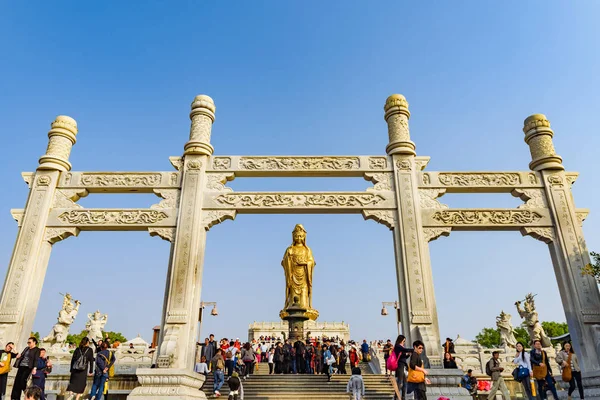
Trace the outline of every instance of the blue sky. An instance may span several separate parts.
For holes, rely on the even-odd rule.
[[[0,271],[7,269],[17,229],[8,210],[24,206],[28,190],[19,173],[34,170],[46,147],[49,124],[60,113],[76,118],[80,131],[70,159],[74,170],[108,171],[171,170],[167,157],[181,154],[189,132],[189,103],[200,92],[212,96],[218,108],[212,141],[217,155],[384,154],[388,138],[382,107],[388,94],[403,93],[410,103],[412,137],[419,155],[431,156],[430,170],[527,170],[530,156],[521,131],[524,118],[533,113],[546,113],[555,131],[554,143],[568,170],[582,173],[573,190],[577,205],[593,211],[583,226],[590,249],[600,249],[600,223],[595,208],[599,188],[596,121],[600,97],[599,3],[594,1],[416,2],[299,1],[295,2],[54,2],[4,3],[0,5],[0,40],[3,56],[0,65],[0,109],[4,195],[0,199]],[[276,320],[283,303],[283,272],[279,264],[295,223],[304,223],[316,260],[313,303],[321,313],[320,321],[348,321],[354,338],[387,338],[396,334],[393,316],[380,316],[381,302],[397,299],[391,232],[384,227],[357,215],[243,215],[212,228],[208,236],[202,299],[219,303],[220,316],[206,318],[202,336],[212,331],[219,337],[245,337],[249,322]],[[45,335],[54,322],[62,300],[58,293],[68,291],[83,303],[73,331],[83,329],[86,314],[98,309],[109,314],[108,329],[151,339],[152,326],[159,324],[169,249],[168,243],[143,233],[84,232],[54,246],[34,327]],[[520,321],[512,303],[533,290],[542,319],[565,321],[549,253],[543,243],[515,232],[471,233],[455,232],[430,244],[442,337],[473,337],[483,326],[492,326],[500,310],[511,311],[515,325]],[[238,179],[230,184],[235,190],[362,190],[369,184],[359,179]],[[445,195],[441,200],[452,207],[514,207],[521,202],[507,194],[489,195]],[[147,207],[160,199],[149,195],[91,195],[79,201],[86,207]]]

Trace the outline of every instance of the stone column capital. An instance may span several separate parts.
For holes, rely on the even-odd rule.
[[[387,155],[399,154],[416,156],[415,145],[410,139],[410,134],[408,121],[410,117],[410,112],[408,108],[408,103],[403,95],[397,94],[393,94],[387,98],[384,108],[385,113],[384,118],[388,125],[389,143],[386,148]]]
[[[209,156],[213,154],[214,150],[210,143],[212,125],[215,120],[215,114],[216,108],[212,98],[206,95],[197,95],[191,105],[190,120],[191,118],[190,138],[184,147],[184,155],[190,154],[205,155]]]
[[[67,171],[71,170],[71,166],[69,158],[72,147],[76,142],[76,136],[78,132],[77,124],[75,120],[68,116],[60,115],[52,122],[50,131],[48,133],[49,140],[46,152],[39,160],[38,170],[50,170]]]
[[[523,131],[525,135],[524,141],[529,145],[532,159],[529,165],[530,169],[534,171],[549,170],[564,170],[562,163],[562,159],[555,151],[552,139],[554,133],[550,126],[550,123],[544,114],[533,114],[525,119]]]

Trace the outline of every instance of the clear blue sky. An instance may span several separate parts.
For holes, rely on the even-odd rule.
[[[597,116],[600,103],[600,31],[598,20],[600,5],[597,1],[419,2],[298,1],[218,2],[4,2],[0,7],[0,33],[3,57],[0,66],[0,105],[3,195],[0,199],[0,270],[6,271],[17,230],[8,210],[24,206],[28,190],[19,173],[34,170],[46,147],[49,124],[60,113],[76,118],[80,131],[71,158],[74,171],[171,170],[167,157],[181,154],[189,133],[189,105],[196,94],[210,94],[217,104],[217,120],[212,131],[216,155],[384,154],[388,138],[382,107],[388,94],[403,93],[410,103],[412,136],[419,155],[432,156],[429,170],[527,170],[530,156],[521,131],[523,119],[533,113],[546,113],[556,132],[554,143],[568,170],[582,172],[573,189],[577,205],[593,209],[584,227],[590,249],[600,249],[600,222],[597,205],[599,178]],[[394,301],[397,297],[391,233],[385,227],[357,216],[244,216],[215,227],[209,232],[202,299],[219,303],[220,316],[207,318],[202,332],[231,337],[245,337],[249,322],[276,320],[283,303],[283,272],[279,264],[295,223],[304,223],[317,263],[314,280],[314,305],[321,313],[320,321],[348,321],[354,338],[387,338],[396,334],[393,316],[380,317],[381,301]],[[58,293],[68,291],[83,303],[73,331],[83,329],[86,313],[99,309],[109,314],[108,329],[151,339],[151,328],[160,322],[169,244],[145,233],[85,233],[55,245],[34,327],[45,335],[55,321],[62,300]],[[483,326],[492,326],[500,310],[511,311],[515,325],[520,323],[512,303],[533,290],[542,319],[565,321],[549,254],[543,243],[516,233],[456,233],[431,243],[431,254],[442,337],[461,335],[472,339]],[[239,179],[230,184],[235,190],[349,190],[366,188],[368,183],[358,179]],[[89,207],[146,207],[160,200],[152,195],[90,195],[79,203]],[[441,200],[453,207],[516,206],[521,202],[508,194],[496,195],[446,195]]]

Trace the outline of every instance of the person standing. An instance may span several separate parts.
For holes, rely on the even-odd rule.
[[[323,346],[323,350],[322,354],[323,356],[324,364],[323,368],[325,369],[328,379],[328,382],[330,382],[333,369],[333,365],[335,362],[335,358],[331,352],[326,344],[324,345]]]
[[[306,340],[306,352],[305,357],[306,373],[309,374],[313,374],[314,372],[314,350],[315,350],[310,340]]]
[[[95,366],[95,371],[93,380],[93,384],[91,389],[90,396],[91,400],[102,400],[103,397],[105,384],[108,379],[108,373],[111,355],[109,351],[106,343],[102,342],[100,345],[98,354],[96,355]]]
[[[453,354],[455,353],[454,344],[451,338],[446,338],[446,340],[443,346],[442,346],[444,349],[444,353],[448,353]]]
[[[561,368],[563,377],[563,381],[569,382],[568,396],[568,400],[571,400],[572,393],[574,392],[577,386],[580,399],[584,399],[584,393],[581,376],[581,370],[579,365],[577,356],[574,352],[570,342],[564,342],[562,346],[562,350],[557,354],[556,361]],[[565,376],[570,369],[571,380],[564,380],[569,376]]]
[[[32,376],[32,385],[41,388],[41,399],[44,400],[46,399],[45,394],[45,383],[47,375],[52,371],[52,364],[50,360],[46,356],[46,350],[41,347],[40,354],[36,367],[36,372]]]
[[[19,355],[17,353],[13,353],[14,347],[14,343],[9,341],[6,345],[4,350],[0,350],[0,399],[4,399],[6,391],[8,376],[11,369],[11,361]]]
[[[268,362],[268,358],[269,346],[263,341],[260,346],[261,354],[261,360],[263,363],[267,363]]]
[[[552,375],[552,371],[550,365],[546,351],[542,349],[542,345],[540,340],[534,340],[534,347],[531,351],[530,355],[530,359],[532,367],[532,373],[534,378],[537,382],[538,390],[538,395],[542,399],[547,399],[547,388],[551,391],[555,400],[558,400],[558,396]]]
[[[415,400],[427,400],[426,393],[426,382],[427,384],[426,375],[428,375],[428,371],[423,367],[424,363],[421,357],[424,350],[424,342],[418,340],[413,343],[413,351],[409,363],[409,375],[407,378],[408,383],[414,388],[415,396],[414,395]],[[411,377],[411,372],[412,374],[415,377]]]
[[[30,375],[36,373],[36,367],[40,352],[37,346],[38,342],[35,337],[30,337],[27,341],[27,346],[17,357],[15,365],[18,369],[13,385],[11,396],[11,400],[20,400],[22,392],[27,388],[27,381]]]
[[[283,358],[284,356],[283,365],[283,373],[285,374],[289,374],[290,372],[291,363],[292,357],[292,351],[293,349],[290,343],[289,339],[288,338],[283,346]]]
[[[214,334],[210,334],[209,337],[208,342],[205,338],[205,343],[203,347],[203,353],[200,355],[204,355],[209,362],[213,359],[216,354],[217,350],[217,344],[215,340],[214,339]],[[209,365],[209,369],[214,370],[214,367],[211,365]]]
[[[316,341],[315,345],[314,354],[314,369],[315,374],[322,374],[323,372],[323,360],[322,351],[323,353],[322,347],[319,341]]]
[[[492,358],[488,362],[486,366],[486,373],[491,376],[493,383],[492,387],[487,398],[488,400],[495,399],[496,393],[499,389],[501,392],[504,400],[510,400],[510,394],[506,385],[504,379],[501,375],[504,369],[500,364],[499,357],[499,351],[492,351]]]
[[[87,382],[87,377],[93,375],[94,359],[93,351],[89,346],[89,338],[86,337],[82,338],[78,347],[74,352],[71,360],[70,371],[71,372],[69,384],[66,391],[71,393],[67,399],[71,399],[74,393],[76,396],[76,400],[79,400],[85,390]]]
[[[348,357],[348,354],[345,349],[345,347],[343,344],[340,346],[340,350],[338,354],[339,363],[338,364],[338,373],[341,374],[347,374],[346,369],[346,365]]]
[[[250,343],[246,342],[243,347],[241,351],[241,358],[245,365],[245,370],[244,379],[245,379],[253,374],[253,369],[256,358],[253,350]]]
[[[532,368],[530,358],[530,354],[525,351],[524,346],[522,342],[516,342],[516,353],[513,362],[519,369],[519,376],[522,376],[521,383],[528,400],[534,400],[534,396],[532,395],[531,380],[530,380]]]
[[[351,370],[356,367],[357,367],[360,360],[358,353],[355,347],[353,346],[350,347],[349,356],[350,366]]]
[[[306,363],[305,358],[306,352],[306,348],[303,341],[297,340],[294,344],[295,358],[296,372],[300,374],[304,374],[306,369]]]
[[[408,369],[409,359],[413,352],[413,349],[409,349],[405,347],[406,339],[404,335],[398,335],[392,351],[394,352],[397,360],[397,368],[395,373],[395,377],[398,387],[401,392],[401,396],[402,400],[406,399],[407,387],[407,377],[406,372]],[[394,399],[398,400],[396,394],[394,394]]]
[[[365,338],[361,346],[361,350],[363,359],[364,362],[368,362],[369,346]]]
[[[387,359],[388,359],[392,350],[394,346],[392,344],[390,339],[389,338],[383,348],[384,357],[385,365],[385,375],[388,375],[387,363]]]
[[[458,368],[456,363],[454,359],[450,353],[445,353],[444,355],[444,359],[443,363],[444,369],[456,369]]]
[[[275,374],[282,374],[283,372],[284,358],[283,350],[283,346],[281,342],[277,342],[274,351]]]
[[[273,348],[271,348],[268,353],[267,359],[268,357],[269,375],[270,375],[274,373],[274,363],[275,349]]]
[[[212,368],[213,372],[213,389],[215,397],[221,397],[220,390],[224,383],[224,373],[225,363],[223,358],[221,349],[217,349],[216,354],[211,361]]]

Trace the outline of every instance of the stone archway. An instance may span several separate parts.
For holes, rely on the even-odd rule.
[[[210,140],[216,105],[209,96],[199,95],[192,102],[190,135],[182,157],[170,157],[174,171],[156,172],[72,172],[69,156],[77,134],[76,121],[61,115],[51,125],[48,148],[35,173],[23,173],[31,190],[25,210],[11,210],[20,227],[0,302],[0,340],[14,340],[20,346],[24,344],[32,327],[52,246],[57,242],[86,230],[144,230],[172,243],[159,349],[158,369],[138,370],[139,387],[131,393],[130,398],[203,398],[198,389],[200,377],[192,373],[194,350],[190,345],[196,336],[206,235],[210,228],[241,213],[359,213],[384,225],[393,232],[402,328],[409,340],[420,338],[425,342],[432,360],[439,360],[440,341],[428,242],[456,230],[516,230],[546,243],[549,247],[574,345],[581,357],[583,370],[590,376],[600,376],[600,295],[593,277],[581,276],[581,268],[589,262],[581,225],[589,211],[575,208],[570,188],[578,174],[564,171],[561,158],[555,153],[552,141],[553,132],[545,116],[538,114],[527,117],[523,131],[532,156],[530,171],[472,172],[426,171],[429,157],[416,156],[416,145],[410,140],[408,103],[402,95],[390,95],[384,108],[389,138],[386,155],[360,156],[214,156]],[[251,176],[274,177],[338,177],[345,176],[364,177],[375,185],[363,192],[235,192],[225,184],[233,178]],[[507,192],[522,199],[525,203],[514,209],[452,209],[437,200],[442,194],[468,192],[494,193]],[[146,209],[86,209],[76,203],[79,198],[95,192],[110,193],[156,193],[162,201]]]

